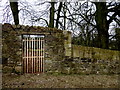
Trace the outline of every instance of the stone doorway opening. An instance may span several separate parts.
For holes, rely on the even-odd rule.
[[[40,73],[44,72],[44,35],[22,35],[22,57],[23,73]]]

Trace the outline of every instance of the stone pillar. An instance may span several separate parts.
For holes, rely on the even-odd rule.
[[[64,42],[65,52],[65,56],[71,57],[72,53],[71,48],[72,50],[72,47],[71,42],[72,44],[71,36],[71,32],[69,31],[64,30],[63,32],[64,36]]]

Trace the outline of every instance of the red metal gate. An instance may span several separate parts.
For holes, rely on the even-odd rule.
[[[23,35],[22,43],[23,45],[22,44],[23,48],[23,73],[39,73],[44,72],[44,35]]]

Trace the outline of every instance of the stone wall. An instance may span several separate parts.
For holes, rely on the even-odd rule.
[[[20,61],[21,63],[22,55],[22,37],[21,39],[22,34],[40,34],[45,35],[45,46],[44,44],[45,53],[44,51],[45,55],[44,66],[45,72],[54,71],[56,70],[59,64],[59,62],[63,60],[65,56],[64,40],[65,38],[62,30],[61,30],[54,28],[37,27],[29,26],[15,25],[6,24],[2,25],[2,31],[3,35],[2,39],[3,43],[2,52],[3,52],[2,57],[3,57],[3,61],[10,60],[8,61],[12,61],[12,63],[16,63],[16,61]]]
[[[71,42],[71,32],[67,31],[64,30],[64,31],[54,28],[37,27],[29,26],[15,25],[6,24],[2,25],[2,45],[3,43],[2,49],[2,53],[3,61],[10,60],[10,61],[14,61],[15,64],[17,60],[18,61],[21,61],[22,59],[22,46],[21,35],[24,34],[40,34],[45,35],[45,47],[44,45],[45,51],[45,55],[44,66],[45,72],[51,73],[55,73],[55,72],[59,73],[70,74],[117,74],[119,73],[120,75],[120,52],[118,51],[107,50],[98,48],[81,46],[79,45],[72,45]]]
[[[72,54],[71,58],[67,59],[64,60],[61,65],[62,65],[62,68],[61,73],[68,74],[120,74],[120,53],[119,51],[115,51],[103,49],[91,47],[87,47],[78,45],[72,45]]]
[[[71,57],[72,53],[71,51],[72,49],[72,44],[71,40],[72,42],[71,38],[72,40],[71,36],[71,32],[69,31],[64,30],[63,33],[65,38],[64,41],[65,52],[65,56],[70,57]]]
[[[72,45],[72,57],[85,58],[87,58],[99,60],[120,60],[120,52],[118,51],[103,49],[91,47],[87,47],[78,45]]]

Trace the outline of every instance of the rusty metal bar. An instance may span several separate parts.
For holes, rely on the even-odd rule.
[[[22,69],[24,74],[24,61],[23,56],[24,58],[24,51],[25,53],[24,49],[25,49],[24,43],[25,43],[23,38],[22,43]]]
[[[27,46],[27,41],[25,41],[25,56],[27,57]],[[27,58],[25,60],[24,59],[25,63],[25,67],[24,65],[25,69],[25,72],[27,72]]]
[[[26,55],[27,50],[26,48],[27,48],[26,44],[27,46],[26,42],[26,40],[24,44],[25,48],[23,49],[25,49],[24,53],[25,51],[24,56],[24,58],[27,54]],[[26,60],[28,59],[24,59],[24,72],[26,72]]]
[[[39,73],[40,71],[40,37],[39,40],[39,64],[38,62],[39,69]]]
[[[34,54],[34,62],[33,60],[34,68],[34,74],[35,72],[35,37],[34,39],[34,50],[33,48]]]
[[[23,59],[26,58],[30,59],[28,58],[34,58],[31,56],[27,57],[23,57]],[[38,58],[38,56],[33,56],[36,58]],[[44,56],[39,56],[42,57]]]
[[[43,59],[41,56],[41,72],[43,71],[43,64],[42,66],[43,61],[42,60]],[[42,40],[41,42],[41,55],[42,57]],[[41,39],[42,39],[42,38],[41,37]]]
[[[28,37],[28,74],[30,71],[29,67],[30,69],[30,57],[29,59],[30,53],[30,42]]]
[[[44,71],[44,41],[43,39],[42,43],[43,41],[42,46],[43,52],[42,50],[43,56],[40,58],[43,58],[43,73]]]
[[[27,66],[26,64],[27,68],[27,74],[28,72],[28,37],[27,40]]]
[[[35,41],[40,41],[38,40],[33,40]],[[30,41],[32,41],[32,40],[28,40]],[[27,40],[23,40],[26,41],[27,41]],[[45,40],[40,40],[43,41]]]
[[[31,43],[31,38],[29,38],[30,42],[29,40],[29,57],[31,57],[31,51],[32,53],[31,49],[31,45],[32,41]],[[31,62],[31,59],[33,58],[29,58],[29,68],[30,66],[29,73],[31,73],[32,72],[31,67],[32,60]]]
[[[35,53],[36,51],[36,57],[37,55],[36,60],[36,72],[38,72],[38,42],[36,37],[36,49]]]
[[[38,39],[38,73],[39,71],[39,37]]]
[[[32,47],[31,45],[32,51],[32,74],[33,72],[33,37],[32,40]]]

